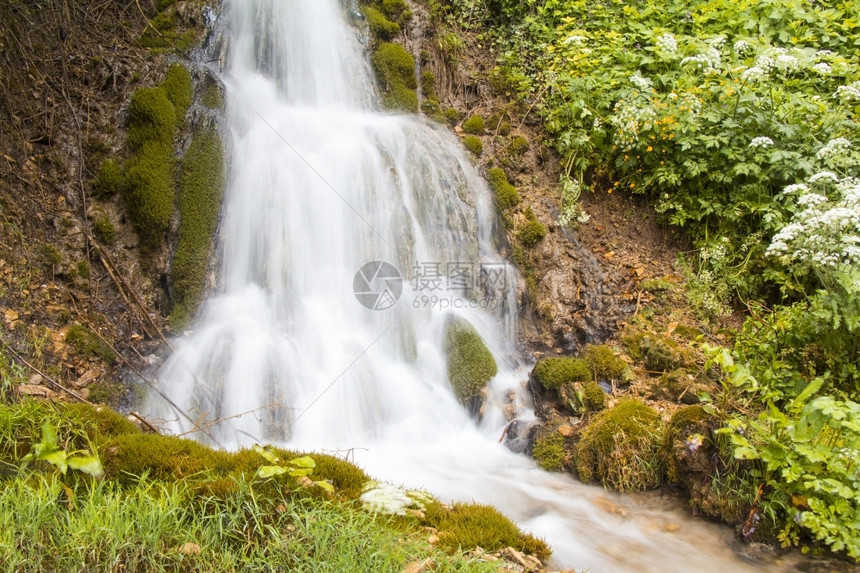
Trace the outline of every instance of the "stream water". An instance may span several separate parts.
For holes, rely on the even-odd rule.
[[[159,384],[174,402],[201,422],[244,414],[208,429],[209,439],[228,448],[268,441],[311,450],[347,451],[373,476],[412,487],[424,487],[445,500],[473,500],[494,504],[524,527],[545,538],[554,548],[553,567],[613,572],[784,571],[788,563],[746,561],[733,551],[730,530],[690,518],[667,499],[613,495],[560,474],[546,473],[499,443],[507,408],[525,421],[534,418],[523,385],[529,366],[516,358],[516,274],[494,250],[495,210],[485,184],[453,135],[421,118],[380,113],[363,35],[339,0],[227,0],[222,15],[226,117],[231,163],[219,238],[217,283],[191,332],[176,341],[176,351],[160,369]],[[475,423],[452,394],[446,375],[445,328],[454,317],[470,322],[494,353],[499,369],[481,423]],[[192,427],[154,397],[153,412],[173,422],[178,432]],[[402,277],[402,284],[388,266],[365,268],[366,283],[355,274],[370,261],[387,261]]]

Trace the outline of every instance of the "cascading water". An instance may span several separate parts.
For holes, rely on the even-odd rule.
[[[351,27],[339,0],[238,0],[225,4],[228,63],[224,76],[232,163],[219,240],[219,282],[192,331],[177,342],[177,350],[159,372],[160,386],[177,405],[200,421],[231,418],[206,430],[211,439],[229,448],[267,440],[315,450],[355,448],[357,462],[378,478],[428,489],[443,498],[490,502],[553,545],[556,565],[605,571],[762,571],[738,560],[725,545],[726,530],[703,524],[690,525],[682,515],[649,510],[639,503],[544,471],[497,443],[505,423],[502,406],[514,390],[513,406],[523,420],[531,416],[521,385],[528,371],[515,360],[515,273],[497,273],[505,264],[493,248],[494,210],[487,188],[452,135],[417,118],[376,113],[376,95],[360,32]],[[452,394],[446,377],[445,331],[453,316],[469,321],[494,352],[499,368],[482,422],[476,425]],[[369,261],[388,261],[405,275],[427,279],[416,286],[407,278],[400,301],[385,310],[370,310],[355,296],[355,273]],[[450,284],[449,263],[464,269],[459,284]],[[177,415],[162,403],[152,408],[167,420]],[[479,308],[440,309],[453,301],[469,308],[473,299]],[[370,287],[392,286],[391,281],[376,280]],[[191,430],[181,417],[175,429]]]

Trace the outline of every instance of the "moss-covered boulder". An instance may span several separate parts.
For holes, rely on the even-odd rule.
[[[609,346],[603,345],[587,345],[583,353],[583,358],[588,362],[589,366],[597,380],[621,381],[625,379],[629,376],[628,367],[624,360],[617,356]]]
[[[445,346],[448,359],[448,377],[455,395],[463,404],[479,395],[484,386],[497,374],[497,365],[490,351],[479,335],[470,324],[464,321],[455,321],[447,328]]]
[[[565,437],[558,431],[559,423],[549,423],[536,429],[535,437],[531,447],[531,453],[537,464],[542,468],[549,471],[561,471],[565,465]]]
[[[190,73],[182,64],[174,64],[169,67],[164,80],[161,85],[167,98],[174,105],[177,121],[181,123],[191,105],[193,98],[193,93],[192,78]]]
[[[389,40],[394,36],[399,33],[401,28],[398,23],[390,20],[384,15],[382,11],[371,5],[365,5],[360,7],[360,11],[365,17],[370,31],[373,36],[382,40]]]
[[[661,484],[662,466],[659,451],[662,436],[660,416],[651,408],[637,399],[624,399],[612,408],[601,412],[594,417],[582,433],[574,451],[575,468],[580,479],[585,482],[600,481],[604,486],[621,491],[636,491],[657,487]]]
[[[546,390],[557,390],[567,383],[588,381],[592,379],[593,375],[589,368],[588,363],[583,359],[571,357],[551,357],[540,360],[536,365],[533,372],[536,379]]]
[[[371,60],[383,98],[383,103],[387,109],[414,113],[418,112],[417,80],[415,74],[415,61],[411,54],[398,44],[390,43],[382,43],[373,54]]]

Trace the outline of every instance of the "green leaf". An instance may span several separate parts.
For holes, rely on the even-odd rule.
[[[255,452],[256,452],[262,456],[268,461],[274,464],[280,461],[278,457],[268,450],[262,447],[257,444],[254,444],[253,448]]]
[[[56,451],[37,456],[37,459],[43,460],[55,466],[60,469],[61,473],[65,474],[67,470],[67,455],[65,451]]]
[[[98,456],[96,455],[73,455],[67,459],[68,466],[73,469],[75,469],[92,476],[96,478],[101,478],[104,474],[103,468]]]
[[[737,446],[734,451],[734,457],[737,459],[751,460],[752,459],[758,459],[759,455],[753,447],[749,446]]]
[[[330,493],[334,493],[334,489],[333,485],[326,481],[322,480],[318,481],[314,481],[314,484],[321,488]]]
[[[313,469],[316,465],[315,461],[309,456],[303,456],[298,458],[293,459],[288,462],[290,465],[301,468]]]
[[[260,468],[257,473],[257,476],[261,478],[268,478],[279,475],[282,475],[290,471],[286,468],[281,466],[269,465],[265,465]]]

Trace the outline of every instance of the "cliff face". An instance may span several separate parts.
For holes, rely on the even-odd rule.
[[[118,404],[133,398],[116,383],[118,372],[144,368],[146,356],[158,350],[171,300],[167,289],[170,248],[177,235],[175,214],[157,246],[144,248],[128,216],[123,167],[129,156],[126,134],[128,106],[133,90],[163,81],[170,61],[200,40],[203,29],[203,4],[162,0],[156,4],[116,0],[95,3],[75,0],[59,3],[11,1],[0,4],[0,256],[0,310],[3,347],[0,351],[0,374],[5,379],[3,399],[9,399],[16,383],[23,383],[18,393],[51,396],[59,390],[55,382],[70,388],[83,397]],[[170,153],[180,153],[184,145],[181,136]],[[171,180],[180,174],[169,171]]]

